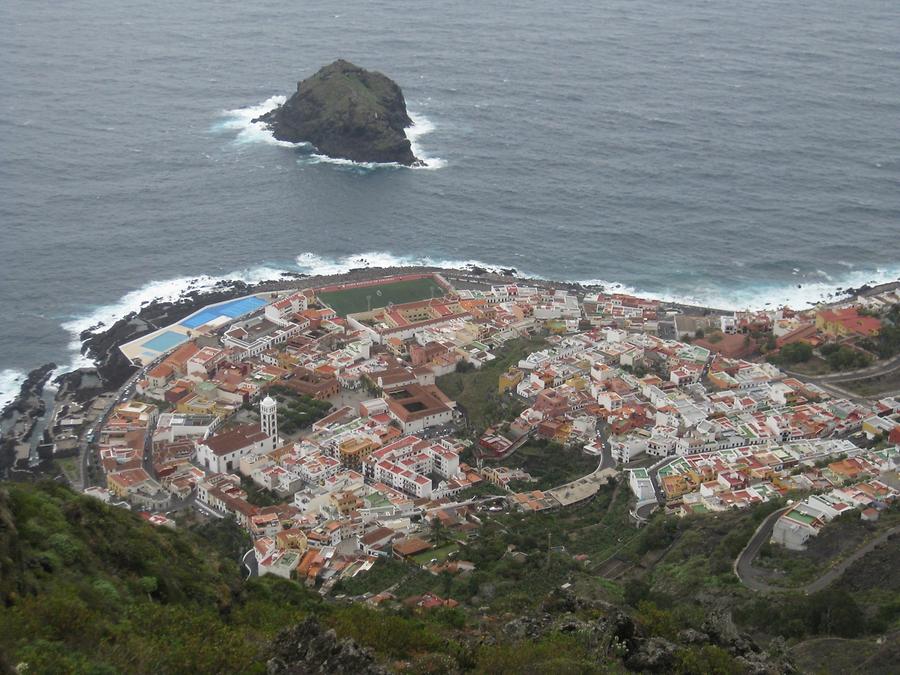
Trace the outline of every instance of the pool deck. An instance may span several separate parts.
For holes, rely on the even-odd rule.
[[[137,358],[141,363],[146,365],[166,353],[186,342],[191,338],[260,310],[269,302],[270,293],[259,293],[204,306],[176,323],[164,327],[142,337],[119,346],[123,354],[134,364]]]

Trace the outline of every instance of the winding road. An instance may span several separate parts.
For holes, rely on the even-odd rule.
[[[764,573],[752,565],[763,544],[770,539],[776,520],[793,506],[788,506],[772,513],[761,523],[745,547],[734,561],[733,570],[740,581],[750,589],[761,592],[775,592],[798,591],[808,595],[822,590],[838,579],[850,566],[900,531],[900,525],[894,527],[868,542],[842,561],[830,568],[812,582],[800,587],[786,587],[773,585],[763,581]]]
[[[839,398],[846,398],[858,401],[864,401],[897,394],[899,392],[883,392],[870,397],[855,394],[843,388],[839,385],[891,374],[900,368],[900,354],[891,358],[874,364],[865,368],[820,375],[809,375],[786,369],[782,369],[786,374],[804,381],[817,385],[831,394]]]
[[[785,369],[784,372],[794,376],[804,377],[806,380],[817,383],[836,383],[859,380],[889,374],[900,367],[900,354],[885,360],[881,361],[865,368],[818,375],[806,375]]]

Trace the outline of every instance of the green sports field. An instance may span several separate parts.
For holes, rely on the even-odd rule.
[[[322,302],[330,307],[341,317],[351,314],[384,307],[391,303],[399,304],[441,297],[445,294],[444,289],[430,277],[421,279],[405,280],[370,286],[318,293],[318,297]]]

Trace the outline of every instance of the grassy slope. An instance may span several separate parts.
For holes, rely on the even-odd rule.
[[[577,508],[540,514],[500,513],[496,514],[482,513],[483,526],[477,538],[461,545],[457,558],[476,563],[476,571],[469,575],[453,578],[435,576],[414,566],[396,561],[379,561],[371,573],[342,583],[340,591],[352,595],[381,592],[403,579],[398,595],[408,595],[432,591],[475,607],[489,603],[494,610],[515,611],[535,608],[545,593],[567,581],[579,581],[582,588],[604,599],[621,598],[621,588],[597,579],[596,568],[602,561],[627,545],[637,533],[628,523],[628,491],[602,488],[595,500]],[[509,556],[506,549],[511,545],[524,555],[524,560]],[[588,555],[589,563],[575,562],[573,555]],[[548,534],[550,546],[556,549],[548,558]]]
[[[30,662],[33,672],[127,671],[132,672],[178,672],[193,669],[197,672],[253,672],[262,669],[261,648],[279,627],[300,619],[316,601],[298,587],[266,581],[243,586],[234,560],[222,557],[198,536],[152,527],[130,512],[109,507],[48,482],[39,486],[5,485],[0,488],[0,558],[4,606],[0,608],[0,648],[12,662]],[[275,606],[267,599],[275,594],[284,601]]]
[[[536,441],[526,443],[514,453],[500,463],[505,466],[520,468],[530,474],[535,481],[517,483],[512,487],[523,490],[544,489],[552,489],[594,471],[598,464],[598,458],[587,455],[578,448],[567,448],[554,443]]]
[[[392,611],[377,611],[362,605],[327,605],[297,583],[269,577],[242,583],[234,554],[244,546],[241,533],[218,532],[193,533],[154,528],[132,513],[107,506],[50,482],[37,485],[0,484],[0,672],[26,662],[30,672],[49,673],[264,673],[269,641],[281,630],[312,614],[327,626],[373,649],[383,661],[407,672],[520,672],[524,662],[535,672],[605,672],[605,664],[587,661],[587,653],[572,636],[555,635],[535,642],[482,645],[460,612],[438,612],[419,618]]]
[[[467,411],[470,423],[474,431],[480,434],[486,427],[503,419],[517,410],[516,406],[508,405],[498,394],[499,376],[510,367],[515,365],[529,354],[546,346],[546,342],[541,337],[513,339],[496,353],[497,358],[480,369],[464,373],[451,373],[438,378],[437,385],[448,397],[458,402]]]
[[[854,510],[830,522],[817,537],[811,539],[806,551],[792,551],[776,545],[765,545],[755,563],[758,568],[774,571],[768,583],[789,587],[797,587],[812,581],[845,558],[855,552],[869,540],[876,537],[900,522],[900,510],[886,510],[877,523],[867,523],[860,520],[858,511]]]
[[[900,625],[900,586],[892,569],[895,564],[900,538],[896,538],[859,561],[832,586],[809,597],[786,590],[783,594],[757,594],[742,586],[731,572],[731,562],[760,522],[777,504],[769,504],[747,510],[681,519],[657,517],[641,533],[636,552],[649,555],[655,551],[664,555],[648,570],[633,569],[632,581],[626,582],[626,597],[634,591],[634,602],[649,601],[668,612],[690,616],[691,611],[701,612],[710,604],[729,607],[741,629],[750,631],[762,645],[777,636],[783,636],[793,644],[805,671],[814,648],[803,648],[804,643],[825,636],[847,639],[863,638],[867,644],[886,632],[894,636],[887,641],[895,643]],[[816,663],[814,672],[845,672],[839,660],[822,659]],[[873,651],[873,669],[881,657]]]

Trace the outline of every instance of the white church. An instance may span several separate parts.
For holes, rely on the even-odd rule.
[[[274,450],[279,444],[277,414],[277,402],[268,395],[260,403],[260,425],[242,425],[230,431],[213,436],[197,442],[197,462],[206,470],[216,473],[228,473],[237,470],[242,457],[270,452]]]

